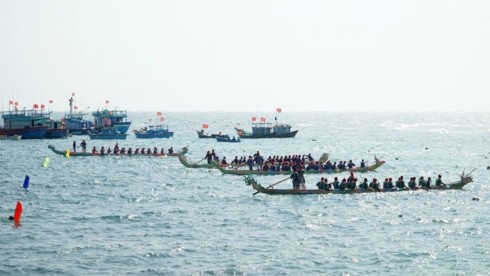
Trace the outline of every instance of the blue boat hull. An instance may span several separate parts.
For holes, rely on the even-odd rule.
[[[128,132],[131,122],[126,122],[122,123],[114,123],[113,127],[117,129],[120,132],[124,134]]]
[[[144,139],[159,138],[169,138],[173,136],[174,132],[158,132],[154,133],[135,133],[136,138]]]
[[[52,139],[66,138],[68,134],[68,130],[66,129],[48,129],[46,133],[46,134],[45,138]]]
[[[89,134],[90,138],[93,139],[105,140],[126,139],[127,135],[127,134],[120,133],[120,134],[111,135],[109,134]]]
[[[65,118],[65,122],[66,128],[67,128],[69,133],[76,135],[84,135],[88,134],[88,129],[92,128],[93,126],[93,122],[87,120],[83,120],[72,118]]]
[[[25,128],[7,129],[0,129],[0,134],[3,135],[8,136],[19,135],[24,139],[42,139],[46,137],[46,135],[48,128],[47,126],[36,126],[32,127]]]

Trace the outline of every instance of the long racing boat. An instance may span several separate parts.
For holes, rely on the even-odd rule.
[[[466,184],[473,182],[473,178],[469,175],[462,175],[460,180],[455,181],[439,186],[432,185],[429,189],[425,188],[405,189],[391,189],[387,190],[383,189],[378,190],[370,189],[358,189],[360,188],[352,189],[339,190],[333,189],[308,189],[304,190],[286,189],[274,189],[273,187],[275,184],[264,187],[258,183],[255,179],[249,176],[244,176],[245,183],[252,186],[256,193],[262,193],[272,195],[297,195],[320,194],[348,194],[363,193],[386,192],[401,192],[405,191],[426,190],[459,190],[463,188]],[[284,181],[288,179],[282,180]],[[277,182],[279,183],[283,181]]]
[[[248,170],[219,167],[217,167],[221,172],[225,174],[242,175],[261,175],[265,176],[270,175],[288,175],[293,172],[290,170],[274,170],[276,171],[268,170]],[[371,165],[364,167],[356,167],[352,169],[344,169],[338,170],[340,169],[330,170],[305,170],[305,174],[328,174],[348,172],[361,173],[375,170],[381,166],[386,162],[375,157],[375,163]],[[328,159],[328,154],[324,154],[320,160],[320,161]]]
[[[79,157],[98,156],[146,156],[161,157],[166,156],[179,157],[184,155],[188,152],[188,148],[187,147],[183,147],[181,151],[176,153],[163,153],[165,154],[157,153],[158,154],[150,153],[151,154],[143,153],[134,153],[130,154],[126,153],[122,154],[120,153],[116,154],[112,153],[108,154],[102,154],[99,152],[94,153],[90,152],[76,152],[69,150],[71,149],[63,150],[57,150],[53,145],[49,145],[48,148],[52,150],[55,153],[59,155],[75,157]]]

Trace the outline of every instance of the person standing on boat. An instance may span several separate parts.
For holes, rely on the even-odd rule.
[[[212,160],[213,160],[213,156],[211,152],[209,151],[208,150],[204,158],[207,160],[207,164],[211,164]]]
[[[257,153],[254,155],[254,159],[256,166],[257,164],[258,170],[262,170],[263,163],[264,161],[264,159],[260,154],[258,150]]]
[[[254,170],[253,169],[254,161],[251,155],[248,157],[248,160],[246,162],[250,171]]]
[[[76,146],[77,148],[76,142],[74,139],[73,144],[73,152],[76,152]]]
[[[80,142],[81,149],[82,147],[82,152],[85,153],[86,152],[86,148],[87,144],[85,140],[82,140],[81,144]]]
[[[295,190],[299,190],[300,182],[300,177],[297,170],[294,170],[292,174],[290,175],[290,179],[292,179],[293,189]]]
[[[300,180],[299,187],[300,190],[306,190],[305,182],[305,176],[304,178],[305,171],[302,165],[300,165],[298,170],[299,180]]]

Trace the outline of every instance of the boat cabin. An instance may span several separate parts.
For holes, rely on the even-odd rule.
[[[285,124],[262,123],[261,123],[253,123],[252,126],[252,134],[255,135],[259,136],[271,134],[273,133],[278,134],[286,134],[291,132],[291,125]]]

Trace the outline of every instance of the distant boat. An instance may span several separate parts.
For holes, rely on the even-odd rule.
[[[241,142],[240,138],[237,139],[234,137],[230,139],[230,138],[227,134],[226,137],[216,137],[216,141],[219,142],[224,142],[237,143]]]
[[[98,110],[92,113],[94,120],[94,128],[101,128],[109,126],[116,128],[120,133],[126,134],[131,124],[127,117],[127,111],[119,110],[110,110],[106,109],[104,110]]]
[[[48,125],[48,130],[47,130],[45,138],[52,139],[62,138],[66,138],[68,134],[68,130],[65,126],[64,128],[62,121],[60,120],[49,119],[44,123]]]
[[[168,138],[173,136],[174,132],[168,130],[168,126],[160,124],[161,125],[150,125],[139,130],[135,130],[133,131],[135,134],[136,138]]]
[[[240,138],[247,139],[275,138],[290,138],[295,137],[299,130],[291,131],[291,125],[287,124],[267,123],[264,122],[260,123],[252,123],[252,132],[248,132],[241,128],[234,127]]]
[[[82,118],[89,113],[77,112],[73,110],[78,108],[72,104],[74,100],[72,95],[69,100],[69,104],[70,108],[69,114],[65,115],[63,119],[65,126],[70,134],[79,135],[84,135],[88,134],[88,130],[92,128],[94,124],[91,120],[87,120]]]
[[[199,130],[201,131],[196,131],[198,135],[199,138],[214,138],[219,137],[224,138],[228,137],[229,139],[229,137],[230,136],[221,134],[221,132],[217,134],[212,134],[204,133],[204,130]]]
[[[106,140],[119,139],[126,139],[127,135],[126,133],[121,133],[120,131],[113,127],[106,127],[102,128],[89,130],[89,132],[88,133],[91,139],[102,139]]]
[[[16,110],[2,112],[2,117],[4,125],[3,128],[0,128],[0,135],[9,137],[14,135],[18,135],[22,137],[22,139],[41,139],[46,138],[46,133],[50,127],[46,123],[47,120],[49,120],[49,116],[52,112],[44,112],[41,110],[32,109],[26,110],[27,109],[20,110],[14,109]]]

